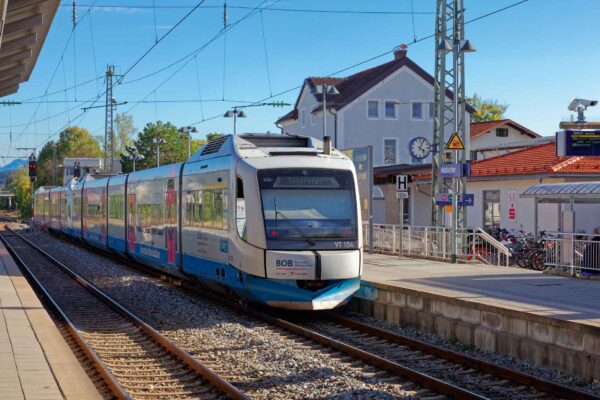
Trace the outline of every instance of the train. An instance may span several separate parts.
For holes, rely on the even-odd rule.
[[[34,225],[136,261],[144,266],[186,279],[206,289],[223,293],[244,302],[254,302],[277,308],[297,310],[321,310],[332,309],[347,303],[359,286],[363,265],[363,247],[360,206],[356,173],[353,162],[342,152],[332,147],[329,137],[319,140],[312,137],[282,134],[223,135],[205,144],[185,162],[116,175],[89,175],[71,179],[62,186],[38,188],[34,194]]]

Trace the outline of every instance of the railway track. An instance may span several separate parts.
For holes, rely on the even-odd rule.
[[[249,398],[209,368],[179,348],[129,311],[47,253],[16,232],[7,229],[0,236],[2,240],[34,285],[64,322],[73,338],[92,361],[95,367],[115,396],[124,399],[176,399],[180,398],[209,399],[225,398],[244,399]]]
[[[289,334],[299,337],[299,341],[315,343],[315,347],[328,348],[385,371],[390,375],[381,375],[382,380],[391,377],[399,377],[401,382],[412,381],[424,389],[416,391],[417,395],[424,398],[491,399],[600,399],[594,395],[514,370],[503,367],[407,337],[344,317],[335,313],[320,314],[317,319],[313,313],[310,317],[277,313],[267,310],[241,306],[217,296],[210,295],[174,278],[176,285],[195,292],[220,307],[232,308],[246,316],[278,327]],[[209,360],[207,363],[218,371],[219,367]],[[137,268],[149,273],[148,268]],[[162,276],[162,273],[152,273],[156,276]]]

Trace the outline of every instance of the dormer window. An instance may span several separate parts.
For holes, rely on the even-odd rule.
[[[508,128],[496,128],[496,136],[499,137],[508,137]]]

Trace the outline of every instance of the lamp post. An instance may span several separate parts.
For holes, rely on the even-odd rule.
[[[161,138],[158,138],[153,141],[157,148],[157,167],[161,166],[160,165],[160,146],[164,144],[165,144],[165,140]]]
[[[136,170],[136,161],[141,158],[141,156],[137,151],[137,149],[133,148],[129,155],[129,157],[132,161],[132,167],[134,173]]]
[[[246,115],[243,110],[239,110],[237,106],[232,109],[227,111],[224,115],[225,118],[233,118],[234,123],[233,126],[234,127],[233,131],[234,137],[237,133],[237,118],[246,118]]]
[[[191,156],[191,133],[197,133],[197,128],[188,126],[186,127],[182,127],[178,129],[178,132],[182,134],[185,133],[189,134],[188,135],[187,146],[188,160]],[[183,135],[180,136],[183,137]]]
[[[313,93],[322,95],[323,111],[323,137],[327,136],[327,122],[326,124],[327,116],[327,95],[336,95],[340,93],[334,85],[323,84],[321,85],[316,85],[314,89],[313,88]],[[337,146],[337,132],[334,138],[335,146]]]

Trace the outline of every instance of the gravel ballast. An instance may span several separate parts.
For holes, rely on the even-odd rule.
[[[296,338],[279,329],[257,322],[144,274],[138,271],[70,243],[33,230],[26,236],[98,286],[169,338],[202,361],[213,365],[216,370],[254,398],[283,399],[326,398],[418,398],[418,387],[399,381],[376,369],[372,370],[360,363]],[[346,316],[417,339],[490,362],[569,386],[600,396],[600,381],[592,382],[548,368],[538,367],[527,361],[479,350],[456,341],[450,341],[410,328],[406,328],[359,314],[346,312]]]
[[[25,236],[103,290],[178,345],[214,369],[233,384],[253,398],[270,399],[348,399],[353,398],[376,399],[418,398],[422,389],[408,382],[403,382],[380,370],[366,366],[360,362],[302,340],[277,328],[255,321],[166,283],[75,245],[33,230]]]

